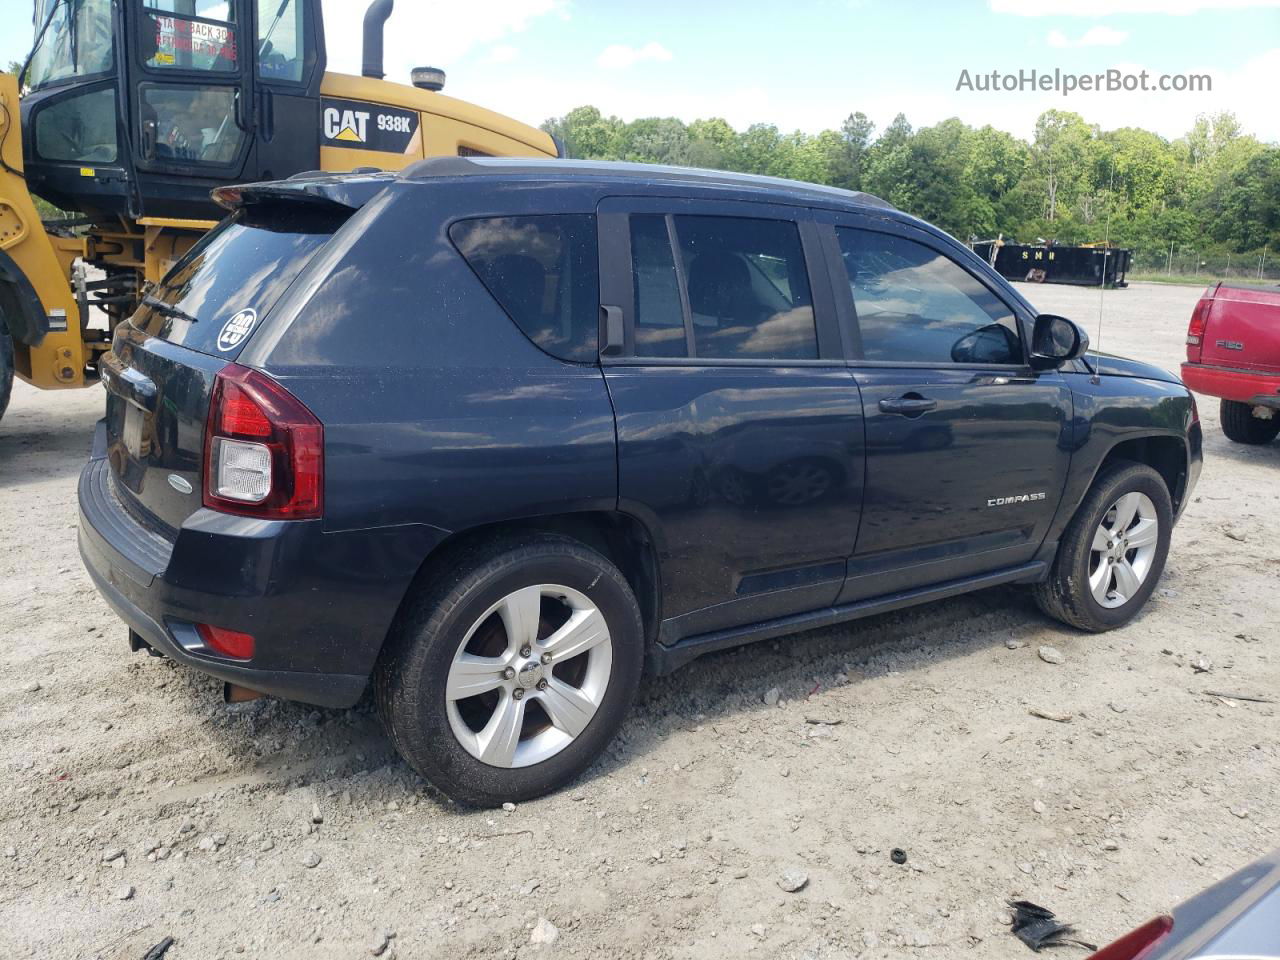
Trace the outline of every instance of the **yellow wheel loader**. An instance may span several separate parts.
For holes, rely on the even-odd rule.
[[[383,80],[383,30],[394,0],[374,0],[365,13],[362,77],[327,72],[321,0],[35,0],[35,42],[19,76],[0,74],[0,417],[7,403],[14,375],[42,389],[82,387],[98,380],[98,360],[110,347],[111,332],[177,259],[222,216],[209,192],[227,184],[286,178],[310,171],[345,171],[362,168],[397,169],[429,155],[560,156],[554,138],[505,116],[441,94],[445,74],[430,67],[414,69],[409,85]],[[34,196],[75,215],[42,223]]]

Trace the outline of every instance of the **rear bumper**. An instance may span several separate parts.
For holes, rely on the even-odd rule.
[[[1260,371],[1184,362],[1181,367],[1182,378],[1187,387],[1195,392],[1230,400],[1280,409],[1280,372],[1270,374]]]
[[[278,697],[333,707],[351,706],[360,699],[397,607],[437,534],[418,527],[325,534],[319,521],[262,521],[196,509],[172,542],[146,528],[127,511],[111,487],[108,461],[96,456],[85,465],[79,484],[79,545],[83,562],[98,590],[121,619],[155,650],[218,679]],[[195,628],[200,622],[253,634],[256,652],[251,660],[228,659],[205,647]]]

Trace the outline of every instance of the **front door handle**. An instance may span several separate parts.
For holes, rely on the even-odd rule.
[[[878,404],[879,408],[883,413],[902,415],[908,417],[917,417],[938,407],[937,401],[913,393],[909,393],[899,397],[881,399]]]

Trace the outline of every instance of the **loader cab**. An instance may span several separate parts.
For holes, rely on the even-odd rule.
[[[25,160],[32,189],[60,206],[94,213],[217,220],[219,212],[209,199],[209,190],[221,184],[283,177],[319,165],[319,90],[325,62],[320,0],[121,0],[36,0],[36,41],[24,78],[29,92],[22,100]]]

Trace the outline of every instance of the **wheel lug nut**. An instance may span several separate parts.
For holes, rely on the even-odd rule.
[[[545,665],[550,663],[552,659],[552,656],[550,652],[543,652],[540,658],[541,663]]]
[[[523,688],[517,688],[512,691],[512,695],[513,699],[517,700],[521,700],[524,696],[525,692]]]
[[[512,680],[515,676],[515,672],[514,668],[508,666],[503,672],[503,678],[506,680]]]
[[[526,644],[520,648],[520,657],[529,657],[531,653],[531,647]]]
[[[547,679],[540,679],[536,685],[537,689],[541,691],[546,689],[548,685]]]

